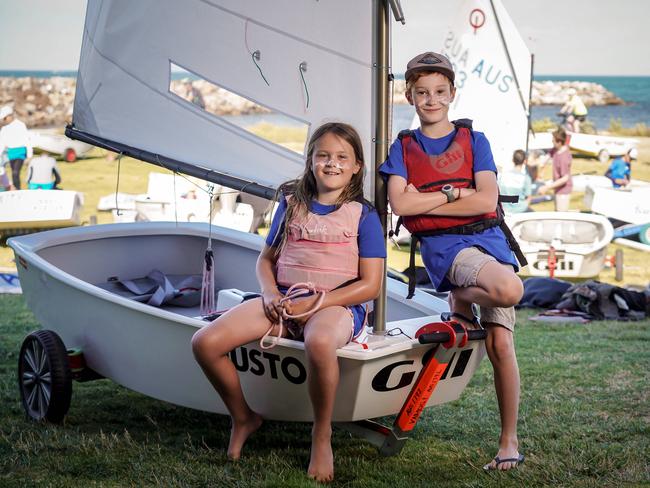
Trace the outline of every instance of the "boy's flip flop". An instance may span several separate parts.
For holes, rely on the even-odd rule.
[[[473,324],[476,327],[481,328],[480,320],[475,315],[471,319],[462,314],[455,312],[442,312],[440,316],[443,322],[448,322],[455,318],[457,318],[467,323]]]
[[[495,461],[494,467],[491,462],[483,466],[484,471],[487,472],[494,470],[498,470],[499,464],[510,462],[516,464],[510,469],[514,469],[524,462],[525,458],[524,454],[520,454],[515,458],[509,458],[501,459],[498,455],[492,460]]]

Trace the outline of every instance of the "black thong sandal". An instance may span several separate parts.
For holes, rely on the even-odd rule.
[[[515,464],[511,469],[516,469],[519,465],[524,463],[525,458],[524,454],[520,454],[515,458],[511,458],[501,459],[498,455],[492,460],[495,461],[494,467],[491,462],[483,466],[484,471],[487,472],[497,470],[500,464],[510,462]]]
[[[455,312],[444,312],[440,315],[442,322],[448,322],[456,318],[473,325],[478,328],[482,328],[480,321],[478,317],[474,316],[470,320],[470,318],[462,314]]]

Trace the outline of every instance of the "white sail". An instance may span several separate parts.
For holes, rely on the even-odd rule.
[[[474,121],[474,128],[485,133],[490,142],[495,161],[501,167],[511,166],[512,152],[517,149],[525,149],[528,124],[529,98],[531,75],[531,55],[500,0],[466,0],[460,4],[454,20],[444,36],[442,46],[436,44],[441,52],[450,58],[456,72],[456,98],[450,109],[450,119],[468,118]],[[419,125],[416,119],[413,124]]]
[[[324,121],[339,120],[352,124],[362,135],[366,160],[372,161],[373,110],[372,59],[372,1],[326,1],[265,0],[137,0],[89,1],[82,48],[73,121],[75,130],[105,141],[110,141],[270,187],[297,176],[305,165],[303,155],[261,138],[183,99],[169,89],[173,66],[178,66],[200,78],[307,126],[309,133]],[[371,196],[372,178],[370,170],[365,195]],[[259,51],[259,60],[252,59],[254,51]]]

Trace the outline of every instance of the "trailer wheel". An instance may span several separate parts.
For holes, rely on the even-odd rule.
[[[609,161],[610,157],[609,151],[606,149],[601,149],[598,154],[598,158],[599,162],[603,163],[607,163]]]
[[[48,330],[39,330],[28,335],[23,342],[18,359],[18,381],[23,407],[28,417],[38,421],[45,420],[55,423],[62,422],[70,406],[72,390],[72,379],[66,349],[61,339],[55,332]]]
[[[65,161],[68,162],[74,162],[77,160],[77,156],[76,151],[72,148],[68,148],[64,150],[63,156]]]

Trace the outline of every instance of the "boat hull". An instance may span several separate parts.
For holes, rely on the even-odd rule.
[[[19,235],[46,229],[50,229],[81,225],[81,211],[83,204],[83,196],[80,192],[57,190],[13,190],[15,191],[0,192],[0,234],[5,238],[14,235]]]
[[[176,307],[156,308],[110,292],[95,285],[112,277],[125,278],[144,275],[154,266],[169,274],[200,273],[208,232],[207,224],[135,223],[59,230],[11,239],[10,246],[14,249],[26,302],[43,327],[58,332],[67,348],[82,348],[88,366],[98,373],[126,387],[152,397],[186,407],[225,414],[227,410],[194,360],[191,349],[191,336],[207,323],[192,315],[197,312]],[[339,349],[340,381],[333,421],[352,421],[398,413],[421,368],[424,355],[435,348],[401,336],[382,337],[370,341],[367,350],[354,344]],[[266,351],[254,342],[232,351],[231,358],[239,372],[244,393],[252,408],[268,419],[303,421],[313,420],[306,379],[307,363],[302,342],[282,339],[276,348]],[[212,235],[217,271],[217,287],[257,291],[254,264],[263,242],[259,236],[213,227]],[[406,285],[389,280],[388,329],[398,327],[411,337],[420,326],[438,318],[437,314],[446,308],[446,302],[420,292],[413,301],[405,301]],[[485,354],[482,342],[470,342],[461,350],[455,351],[446,375],[440,382],[427,406],[457,399]]]
[[[607,247],[613,236],[613,228],[610,222],[602,216],[568,212],[531,212],[507,216],[506,220],[526,257],[528,265],[521,270],[521,275],[536,276],[549,276],[554,261],[553,276],[560,278],[573,278],[578,279],[594,277],[600,273],[604,265]]]

